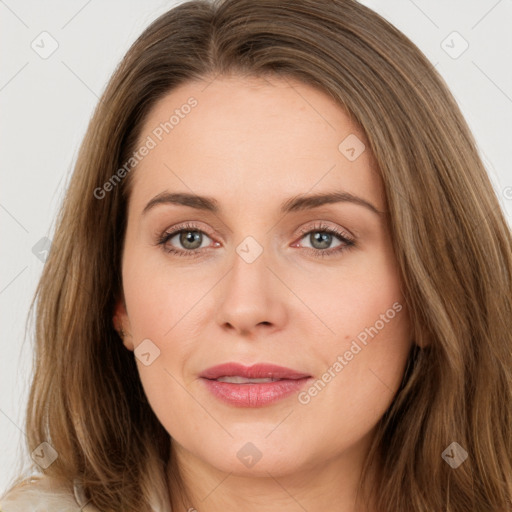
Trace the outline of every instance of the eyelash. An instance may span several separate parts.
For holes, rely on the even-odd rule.
[[[305,228],[300,231],[300,239],[304,238],[305,235],[316,232],[328,233],[339,238],[343,244],[335,248],[322,250],[308,247],[304,247],[303,249],[317,257],[329,257],[350,249],[356,246],[355,240],[345,233],[341,232],[336,229],[323,224],[319,224],[307,229]],[[157,245],[162,245],[164,251],[178,256],[191,257],[197,257],[206,248],[190,250],[179,250],[173,247],[166,247],[165,244],[176,235],[182,232],[186,232],[190,231],[203,233],[212,238],[209,234],[202,230],[197,225],[186,223],[176,227],[171,231],[166,231],[158,238]]]

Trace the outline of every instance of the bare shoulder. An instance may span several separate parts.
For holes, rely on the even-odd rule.
[[[17,485],[4,495],[0,495],[0,512],[46,512],[51,510],[53,512],[100,512],[98,509],[85,501],[79,485],[61,481],[44,475],[37,475],[25,480]]]

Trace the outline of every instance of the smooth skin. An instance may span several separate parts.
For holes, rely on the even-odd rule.
[[[331,97],[316,88],[290,79],[223,76],[210,81],[185,83],[162,98],[150,112],[139,138],[141,146],[149,135],[157,143],[135,168],[122,261],[123,293],[117,304],[115,322],[127,332],[123,345],[132,352],[144,339],[158,356],[147,365],[136,357],[141,382],[153,410],[173,440],[178,461],[193,502],[189,504],[200,512],[221,512],[240,509],[249,512],[313,510],[355,512],[356,489],[362,465],[377,424],[401,384],[411,342],[410,325],[390,235],[383,186],[365,136]],[[260,362],[274,363],[310,374],[316,382],[350,347],[359,334],[374,325],[397,302],[402,309],[345,364],[308,403],[301,403],[297,394],[260,408],[238,408],[220,401],[207,390],[198,374],[214,365],[234,360],[248,366]],[[281,205],[291,198],[334,192],[346,192],[371,203],[380,214],[357,202],[341,201],[281,214]],[[165,192],[196,194],[217,200],[217,213],[180,204],[160,203],[142,213],[153,197]],[[198,102],[159,142],[153,132],[192,96]],[[367,148],[352,162],[339,149],[340,143],[353,133]],[[262,457],[251,467],[236,455],[245,446]],[[250,264],[237,251],[237,246],[253,252],[261,247],[262,253]],[[159,239],[185,223],[189,226],[160,245]],[[326,227],[341,233],[344,239],[324,231]],[[255,240],[248,246],[246,236]]]

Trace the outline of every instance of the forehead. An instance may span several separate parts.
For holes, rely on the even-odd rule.
[[[267,198],[287,192],[287,196],[335,186],[353,193],[364,193],[381,207],[383,206],[380,180],[364,133],[329,95],[309,85],[286,78],[223,77],[208,81],[187,82],[161,98],[148,114],[140,134],[137,148],[147,145],[150,149],[133,170],[133,202],[138,203],[161,191],[176,189],[200,194],[228,196],[232,193],[244,191]],[[357,159],[349,159],[345,153],[347,146],[352,146],[356,152]]]

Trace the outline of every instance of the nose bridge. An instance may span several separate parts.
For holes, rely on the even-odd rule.
[[[224,326],[229,326],[240,332],[250,332],[259,325],[281,326],[285,318],[285,298],[282,290],[277,289],[281,285],[266,265],[271,266],[272,255],[268,241],[265,245],[252,236],[247,236],[236,247],[233,256],[231,269],[226,276],[220,299],[218,313],[218,322]]]
[[[226,298],[231,298],[236,299],[239,308],[255,307],[259,303],[259,307],[268,301],[267,295],[271,292],[273,287],[269,282],[269,271],[267,267],[271,255],[267,245],[259,242],[252,236],[247,236],[235,248],[235,254],[232,260],[232,269],[229,275],[229,285],[226,291]]]

